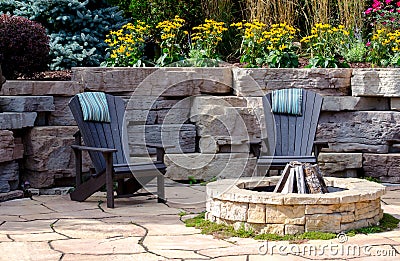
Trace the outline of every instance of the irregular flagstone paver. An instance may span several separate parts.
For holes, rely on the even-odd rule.
[[[32,205],[20,206],[16,205],[12,206],[4,206],[0,205],[0,216],[4,215],[15,216],[20,216],[29,215],[36,214],[34,215],[41,214],[45,214],[52,213],[53,211],[41,205]]]
[[[28,198],[22,198],[20,199],[16,199],[8,201],[2,202],[0,202],[0,205],[1,207],[6,206],[11,206],[13,207],[18,206],[20,207],[25,206],[40,205],[41,203],[41,202],[34,200],[32,200]]]
[[[309,260],[308,258],[298,257],[300,256],[286,255],[250,255],[248,259],[246,260],[251,261],[266,261],[264,260],[273,261],[300,261]]]
[[[150,203],[149,201],[150,205],[132,205],[129,207],[125,207],[120,205],[120,202],[115,203],[116,207],[113,209],[107,209],[105,205],[103,206],[105,210],[105,213],[108,213],[113,215],[122,216],[130,216],[128,217],[137,216],[147,216],[147,217],[155,215],[155,214],[160,215],[178,215],[180,211],[181,210],[177,209],[170,208],[164,204],[160,203],[159,203],[155,200],[151,202]]]
[[[15,241],[20,242],[46,242],[54,240],[65,239],[67,239],[67,237],[59,234],[55,232],[51,232],[53,233],[34,233],[20,234],[16,234],[10,235],[10,238]]]
[[[177,217],[177,215],[171,216],[173,215],[162,215],[160,216],[148,217],[144,217],[134,218],[132,222],[133,222],[147,228],[148,233],[146,234],[149,236],[160,236],[167,235],[171,236],[176,235],[184,235],[199,234],[199,230],[192,227],[186,227]]]
[[[194,250],[213,249],[221,247],[227,247],[233,245],[229,243],[221,240],[215,240],[212,236],[208,235],[188,235],[184,236],[148,236],[144,239],[143,244],[145,246],[149,249],[156,251],[157,250]]]
[[[211,260],[218,261],[247,261],[248,259],[246,255],[241,255],[243,256],[232,256],[216,258],[215,258]]]
[[[11,239],[5,235],[0,234],[0,243],[3,242],[10,242],[13,240]]]
[[[129,237],[125,238],[119,237],[114,238],[102,239],[79,239],[59,240],[53,241],[49,244],[53,247],[52,248],[63,253],[78,254],[104,255],[105,254],[127,254],[144,253],[146,252],[144,248],[138,244],[140,237]]]
[[[35,221],[11,222],[6,222],[0,226],[0,234],[8,234],[13,235],[17,234],[38,233],[52,233],[53,231],[51,227],[51,223],[52,224],[57,220],[33,220]]]
[[[109,213],[103,212],[99,209],[94,209],[90,210],[86,210],[76,211],[68,212],[70,211],[62,212],[55,212],[42,214],[22,215],[21,218],[28,220],[44,219],[48,218],[49,219],[78,219],[82,218],[84,219],[89,217],[95,219],[111,217],[112,217],[116,216]]]
[[[5,221],[12,221],[19,222],[26,221],[26,220],[18,216],[11,216],[5,215],[1,215],[0,218],[0,224]]]
[[[129,223],[123,224],[119,224],[105,223],[99,220],[91,219],[76,219],[72,220],[71,219],[67,220],[60,220],[55,223],[53,227],[55,231],[64,235],[68,236],[72,238],[87,239],[100,239],[113,238],[124,237],[122,238],[137,236],[141,237],[145,235],[146,231],[142,228],[133,224]]]
[[[259,248],[261,244],[256,242],[252,245],[248,245],[244,246],[243,245],[239,246],[234,246],[222,248],[209,249],[205,249],[197,252],[204,255],[207,255],[214,258],[218,257],[227,256],[233,256],[250,254],[255,255],[259,254]]]
[[[164,260],[164,258],[160,258],[159,256],[148,253],[141,253],[137,254],[127,254],[123,255],[121,254],[99,255],[90,255],[72,254],[68,254],[64,255],[62,260],[65,261],[75,261],[79,260],[90,261],[107,261],[111,260],[116,261],[139,261],[137,260],[144,261],[155,261]]]
[[[55,260],[59,260],[62,254],[59,252],[51,249],[48,243],[44,242],[9,242],[5,243],[3,241],[0,245],[0,261],[22,260],[43,261]]]
[[[389,205],[383,204],[381,206],[384,212],[385,213],[386,213],[390,214],[399,219],[400,219],[400,206],[393,205]],[[400,226],[399,227],[400,229]]]
[[[350,259],[352,261],[377,261],[375,260],[384,261],[392,261],[395,259],[392,257],[379,257],[373,256],[370,256],[366,257],[362,257]]]
[[[394,238],[390,238],[393,240],[399,243],[400,243],[400,237],[392,237]]]
[[[90,203],[84,202],[77,202],[76,204],[72,204],[67,207],[69,208],[66,208],[65,201],[46,200],[48,201],[43,201],[42,204],[45,204],[46,207],[56,212],[73,212],[77,211],[90,210],[94,209],[95,210],[99,210],[99,206]],[[40,196],[38,197],[34,197],[34,199],[37,199],[45,196]],[[65,200],[70,200],[68,195],[68,198],[65,198]]]
[[[186,250],[156,250],[155,253],[167,258],[177,258],[185,260],[187,259],[204,260],[208,260],[211,258],[210,257],[195,253],[194,251]]]

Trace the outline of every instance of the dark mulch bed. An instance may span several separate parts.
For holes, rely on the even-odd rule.
[[[23,76],[16,78],[19,80],[29,80],[48,81],[67,81],[71,80],[72,71],[70,70],[63,70],[59,71],[48,71],[40,72],[36,73],[31,76]]]

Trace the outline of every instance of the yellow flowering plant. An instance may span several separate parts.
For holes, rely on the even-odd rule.
[[[306,67],[312,68],[321,67],[325,68],[350,67],[347,63],[339,60],[346,49],[350,41],[350,32],[345,29],[343,25],[339,25],[337,28],[328,24],[323,24],[319,23],[315,24],[311,30],[311,35],[302,38],[300,42],[307,46],[307,52],[310,56],[310,64]]]
[[[367,44],[368,52],[367,61],[368,61],[375,65],[382,66],[387,66],[391,65],[400,66],[400,30],[389,31],[387,28],[377,29],[373,35],[371,39]]]
[[[244,21],[236,23],[231,24],[230,26],[235,27],[239,30],[242,37],[242,41],[240,51],[241,56],[240,63],[246,63],[248,67],[256,67],[261,66],[264,62],[265,41],[263,33],[266,28],[266,24],[262,23],[257,20],[253,20],[252,22],[248,22]]]
[[[105,61],[102,65],[112,67],[116,66],[121,67],[137,67],[144,66],[146,57],[144,55],[145,44],[146,40],[149,36],[150,27],[143,22],[139,20],[134,23],[128,23],[122,26],[122,28],[116,31],[110,31],[106,37],[105,41],[108,45],[107,50],[109,54]]]
[[[297,32],[295,28],[285,23],[281,23],[279,24],[273,24],[270,29],[262,33],[263,36],[262,41],[265,42],[266,49],[265,49],[265,61],[270,68],[289,68],[298,67],[298,56],[295,52],[297,48],[293,43],[294,38]]]
[[[191,41],[192,41],[190,49],[191,49],[189,54],[190,58],[200,59],[202,58],[215,59],[219,58],[216,52],[218,44],[222,41],[223,33],[228,30],[225,26],[225,22],[218,22],[211,19],[205,19],[205,23],[204,23],[191,29],[195,32],[191,36]]]
[[[189,32],[182,30],[185,24],[185,20],[179,17],[180,16],[175,16],[175,18],[171,20],[166,20],[159,23],[155,28],[160,30],[161,38],[160,46],[162,52],[161,56],[157,59],[156,64],[162,66],[178,61],[183,60],[185,56],[183,52],[183,48],[182,43],[184,38]]]
[[[267,25],[254,19],[252,22],[248,22],[244,21],[231,24],[231,26],[237,27],[241,32],[242,37],[241,54],[241,63],[247,63],[247,67],[259,67],[266,63],[270,68],[283,67],[298,67],[298,59],[293,42],[297,30],[293,27],[284,23],[274,24],[267,30]]]

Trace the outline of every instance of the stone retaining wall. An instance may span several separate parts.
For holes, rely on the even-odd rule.
[[[29,181],[34,188],[73,185],[73,159],[70,147],[73,142],[72,135],[77,129],[67,104],[71,96],[84,91],[102,91],[123,97],[127,102],[128,109],[126,115],[130,144],[143,140],[176,145],[167,151],[168,177],[179,180],[184,180],[191,176],[198,179],[209,179],[217,177],[251,176],[255,165],[255,158],[250,151],[248,141],[260,141],[264,136],[264,120],[261,105],[261,97],[266,93],[279,88],[296,87],[311,89],[325,96],[317,134],[317,140],[328,140],[330,147],[320,154],[320,165],[326,176],[353,177],[364,175],[378,178],[382,181],[400,183],[400,174],[397,170],[400,163],[399,129],[400,125],[400,75],[397,69],[244,69],[224,67],[217,68],[73,68],[73,79],[67,82],[7,81],[0,92],[0,193],[16,189],[22,181]],[[131,146],[131,157],[148,153],[147,148]]]

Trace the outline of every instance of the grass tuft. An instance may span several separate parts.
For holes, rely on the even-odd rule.
[[[188,219],[184,221],[187,227],[194,227],[201,230],[201,234],[209,234],[219,238],[239,237],[242,238],[253,238],[256,240],[279,241],[291,241],[314,240],[330,240],[335,238],[338,236],[333,233],[321,232],[313,231],[295,235],[284,235],[284,236],[276,234],[257,234],[251,229],[246,229],[243,223],[239,229],[235,230],[232,226],[224,224],[219,224],[206,220],[205,219],[205,212],[202,213],[193,218]],[[388,214],[384,213],[383,218],[380,220],[379,225],[362,228],[348,231],[346,234],[349,236],[353,236],[360,233],[364,234],[377,233],[394,229],[398,227],[400,220]]]
[[[356,234],[367,234],[383,232],[392,230],[398,227],[400,220],[387,213],[384,213],[383,216],[378,225],[371,226],[352,230],[348,231],[347,234],[352,236]]]

